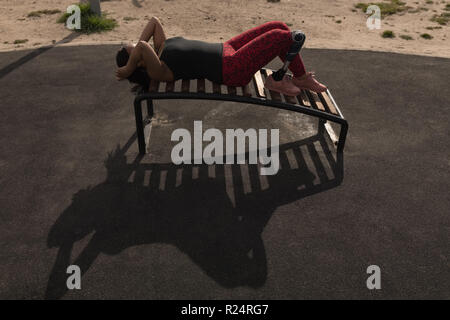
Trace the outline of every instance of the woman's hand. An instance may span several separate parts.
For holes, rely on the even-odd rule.
[[[129,72],[126,66],[125,66],[118,68],[115,73],[116,79],[120,81],[125,79],[129,77],[130,76],[132,72]]]

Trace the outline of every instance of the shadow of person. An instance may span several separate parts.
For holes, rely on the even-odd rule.
[[[126,145],[109,154],[104,163],[107,170],[107,179],[98,185],[78,191],[73,197],[71,205],[64,210],[49,232],[47,242],[48,248],[59,247],[57,257],[49,278],[45,299],[58,299],[66,293],[67,267],[72,264],[80,266],[82,274],[88,270],[100,253],[114,255],[129,247],[144,244],[163,243],[173,245],[186,254],[210,277],[223,286],[229,288],[245,285],[256,288],[264,284],[267,277],[267,266],[264,245],[261,237],[262,231],[277,207],[339,184],[341,179],[328,180],[318,185],[312,184],[316,176],[303,164],[292,170],[283,150],[287,148],[298,148],[302,143],[315,146],[309,138],[301,142],[280,146],[281,169],[275,176],[267,176],[268,187],[263,190],[257,165],[247,165],[249,181],[245,182],[242,173],[243,165],[227,165],[230,170],[226,170],[224,165],[213,165],[214,177],[210,177],[211,166],[203,165],[143,164],[139,156],[129,165],[125,153],[136,136],[132,136]],[[71,263],[73,244],[93,233],[91,239],[78,257]],[[296,156],[298,164],[306,163],[300,151]],[[246,187],[252,192],[243,192]]]

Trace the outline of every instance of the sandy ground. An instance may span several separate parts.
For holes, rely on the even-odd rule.
[[[274,3],[263,0],[198,0],[194,1],[178,0],[109,0],[101,2],[102,10],[119,22],[119,27],[112,31],[99,34],[81,35],[72,40],[71,44],[105,43],[124,42],[136,40],[147,20],[153,16],[158,16],[166,29],[168,37],[182,35],[189,38],[210,41],[224,41],[245,30],[270,20],[282,20],[293,28],[299,28],[305,31],[308,37],[306,46],[312,48],[354,49],[395,52],[446,57],[450,57],[449,26],[445,25],[438,29],[428,30],[427,27],[438,27],[437,23],[429,21],[433,14],[440,14],[448,1],[436,0],[428,4],[426,0],[414,1],[404,0],[412,9],[408,12],[387,17],[382,20],[381,30],[369,30],[366,26],[367,16],[360,10],[355,10],[353,5],[359,1],[347,0],[284,0]],[[55,22],[60,14],[46,15],[39,17],[27,17],[28,13],[36,10],[51,9],[65,10],[75,0],[46,0],[34,1],[0,0],[0,51],[17,50],[49,45],[56,43],[72,33],[62,25]],[[383,39],[380,35],[383,30],[392,30],[397,36],[393,39]],[[424,32],[434,36],[430,41],[420,37]],[[402,40],[399,35],[410,35],[414,40]],[[25,43],[14,44],[15,40],[25,40]]]

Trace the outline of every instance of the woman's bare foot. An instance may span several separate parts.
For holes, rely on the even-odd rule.
[[[327,87],[319,82],[314,78],[314,73],[310,72],[307,72],[306,74],[301,77],[293,77],[292,82],[298,87],[302,89],[307,89],[316,92],[323,92],[327,90]]]

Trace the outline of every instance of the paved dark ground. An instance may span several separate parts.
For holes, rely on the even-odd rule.
[[[329,86],[350,124],[345,156],[345,177],[340,185],[331,170],[332,154],[324,139],[313,137],[316,121],[305,116],[226,102],[164,101],[156,103],[157,117],[151,135],[150,155],[138,159],[129,85],[113,80],[115,46],[56,47],[41,52],[2,53],[0,61],[0,219],[0,298],[86,298],[215,299],[404,298],[450,298],[449,191],[449,88],[450,60],[435,58],[354,51],[304,50],[305,61]],[[176,167],[170,163],[170,132],[179,127],[192,128],[193,120],[203,120],[205,126],[220,128],[280,128],[282,170],[276,176],[260,179],[254,166]],[[84,272],[81,291],[65,292],[65,270],[68,264],[78,264]],[[380,265],[382,272],[382,289],[376,292],[366,289],[366,268],[372,264]]]

